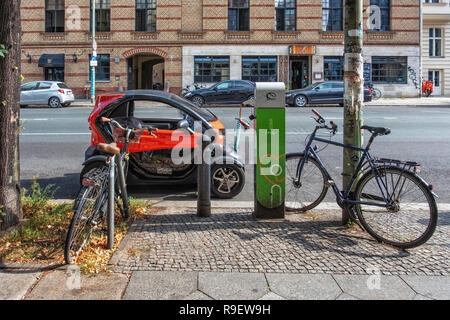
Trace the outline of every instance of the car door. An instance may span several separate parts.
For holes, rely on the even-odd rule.
[[[33,89],[35,89],[37,83],[35,82],[31,82],[25,84],[20,87],[21,92],[20,97],[20,104],[23,105],[33,104],[32,95]]]
[[[53,96],[57,94],[51,91],[55,91],[55,89],[52,89],[53,85],[53,83],[49,82],[39,82],[36,87],[33,93],[34,98],[36,104],[40,104],[44,105],[48,104],[49,99]]]
[[[332,87],[333,95],[332,100],[333,98],[333,103],[342,104],[344,101],[344,83],[342,82],[333,82]]]
[[[178,122],[187,116],[178,109],[166,103],[147,100],[137,100],[132,102],[130,109],[130,116],[139,120],[143,125],[144,129],[150,126],[158,129],[155,137],[147,130],[144,131],[138,144],[130,144],[130,163],[135,174],[139,174],[141,178],[147,179],[177,177],[181,177],[193,170],[194,164],[190,161],[187,163],[180,163],[176,160],[182,158],[185,153],[195,154],[192,149],[197,146],[196,140],[200,137],[200,133],[191,134],[184,130],[178,129]],[[178,151],[178,158],[173,156],[172,153],[175,147]],[[193,121],[189,120],[193,126]]]
[[[246,100],[249,96],[253,94],[249,88],[250,84],[244,81],[239,80],[235,80],[237,81],[234,81],[234,86],[232,89],[232,95],[231,100],[232,98],[232,103],[241,103]]]
[[[328,101],[332,100],[333,93],[332,90],[332,83],[328,82],[326,82],[317,86],[312,89],[311,98],[311,102],[314,103],[331,103]]]
[[[230,103],[231,100],[232,102],[232,95],[233,81],[227,81],[219,83],[216,87],[213,88],[214,92],[210,97],[210,101],[208,103],[212,104],[216,103],[219,104],[223,104]]]

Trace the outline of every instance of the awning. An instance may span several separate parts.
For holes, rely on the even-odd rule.
[[[39,59],[38,66],[41,67],[64,67],[64,54],[43,54]]]

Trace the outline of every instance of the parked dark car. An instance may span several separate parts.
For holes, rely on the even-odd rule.
[[[255,83],[247,80],[227,80],[213,85],[207,88],[196,90],[186,93],[183,97],[191,101],[198,106],[202,106],[205,104],[239,104],[250,99],[254,99],[254,95]]]
[[[326,81],[312,84],[302,89],[299,89],[286,92],[286,104],[298,107],[303,107],[309,104],[338,104],[343,106],[344,100],[344,85],[343,81]],[[372,97],[371,90],[368,88],[364,88],[364,102],[371,101]]]

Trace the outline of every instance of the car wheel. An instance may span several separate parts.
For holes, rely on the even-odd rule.
[[[229,199],[233,198],[239,194],[242,190],[245,184],[245,175],[244,170],[240,167],[234,164],[222,164],[218,165],[213,165],[211,168],[211,191],[213,195],[217,198],[225,199]]]
[[[246,99],[249,100],[256,100],[254,95],[248,95],[250,96]]]
[[[26,105],[20,105],[20,108],[26,108],[28,106]]]
[[[294,105],[297,107],[305,107],[308,102],[307,97],[303,95],[298,95],[300,96],[296,96],[294,100]]]
[[[56,108],[60,107],[61,104],[59,98],[57,97],[53,97],[49,99],[48,104],[51,108]]]
[[[198,95],[197,95],[193,97],[192,100],[193,103],[200,107],[202,107],[205,102],[203,97],[202,97]]]

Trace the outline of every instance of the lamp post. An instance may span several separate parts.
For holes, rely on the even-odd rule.
[[[95,104],[95,68],[97,64],[97,44],[95,39],[96,23],[96,0],[92,0],[91,4],[92,16],[91,20],[92,26],[91,25],[92,34],[92,50],[93,50],[90,63],[91,67],[91,102]]]

